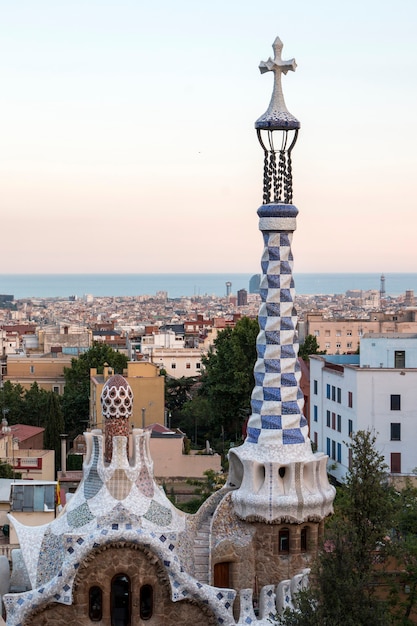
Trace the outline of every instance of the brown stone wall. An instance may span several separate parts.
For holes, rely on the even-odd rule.
[[[157,558],[152,554],[127,546],[113,546],[105,550],[92,554],[90,559],[86,561],[80,566],[74,586],[74,600],[71,606],[52,604],[41,612],[25,621],[24,626],[67,626],[74,623],[78,626],[90,625],[111,626],[111,608],[110,603],[112,578],[120,573],[130,577],[131,587],[131,626],[145,625],[150,626],[174,626],[198,623],[210,625],[216,623],[214,617],[205,606],[182,601],[173,603],[171,599],[168,579]],[[88,613],[89,590],[91,586],[99,586],[103,593],[103,619],[99,622],[91,622]],[[139,595],[141,586],[146,584],[151,585],[153,589],[153,616],[145,621],[139,618]]]
[[[230,493],[221,503],[217,510],[212,529],[212,581],[214,565],[221,562],[229,562],[230,574],[230,585],[237,590],[251,588],[255,591],[266,585],[277,584],[281,581],[292,577],[303,569],[311,566],[313,559],[317,552],[318,543],[323,531],[323,522],[310,522],[303,524],[268,524],[260,522],[244,522],[235,515]],[[289,551],[281,552],[279,548],[279,532],[285,529],[289,531]],[[303,528],[307,528],[306,545],[302,546],[301,533]]]

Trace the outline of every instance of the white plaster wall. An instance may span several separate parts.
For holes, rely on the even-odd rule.
[[[410,475],[417,466],[417,449],[415,442],[417,423],[417,369],[403,370],[360,368],[345,365],[343,374],[323,369],[324,361],[323,357],[310,357],[310,395],[311,409],[310,436],[314,442],[314,432],[318,432],[318,450],[327,453],[327,437],[341,445],[341,465],[329,459],[329,472],[339,480],[342,480],[348,468],[348,449],[346,444],[349,440],[348,419],[352,420],[353,431],[374,429],[377,440],[377,449],[384,457],[386,463],[390,468],[391,452],[401,452],[401,475]],[[341,415],[341,433],[326,426],[326,410]],[[326,398],[326,383],[342,388],[341,404]],[[401,441],[391,441],[391,423],[401,423]],[[391,394],[401,395],[401,411],[391,411]],[[348,408],[348,390],[353,393],[353,408]],[[318,421],[314,422],[314,404],[318,407]],[[318,380],[318,394],[314,395],[314,380]]]
[[[360,359],[361,367],[368,366],[372,367],[395,368],[395,351],[400,350],[405,350],[405,368],[417,368],[417,334],[412,337],[408,336],[386,337],[365,337],[361,340],[360,347]]]

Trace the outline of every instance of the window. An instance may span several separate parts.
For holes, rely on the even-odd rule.
[[[318,337],[320,336],[320,332],[319,330],[315,330],[314,333],[315,336]]]
[[[111,580],[111,622],[112,626],[115,626],[119,624],[130,624],[131,620],[131,607],[130,596],[131,592],[130,579],[124,574],[118,574]]]
[[[318,448],[318,433],[316,432],[314,432],[313,437],[314,444],[316,451]]]
[[[336,459],[338,463],[341,463],[341,443],[337,443],[337,457]]]
[[[391,473],[401,473],[401,453],[391,453]]]
[[[186,363],[186,369],[191,369],[191,364],[190,363]]]
[[[314,395],[317,395],[318,393],[318,381],[316,380],[313,381]]]
[[[391,423],[390,426],[391,435],[390,437],[391,441],[400,441],[401,439],[401,424],[399,423]]]
[[[318,420],[318,409],[317,405],[314,405],[313,407],[313,411],[314,421],[317,422]]]
[[[340,403],[341,403],[341,388],[338,387],[337,390],[337,402]]]
[[[326,425],[329,429],[330,427],[330,412],[328,409],[326,412]]]
[[[35,373],[35,366],[31,365],[30,368],[30,373],[33,374]]]
[[[94,586],[89,589],[89,617],[91,621],[102,621],[102,612],[103,596],[101,588],[97,586]]]
[[[347,342],[347,348],[350,349],[352,348],[352,342]]]
[[[151,618],[153,613],[153,590],[152,585],[146,584],[140,588],[140,618],[143,620],[147,620]]]
[[[336,349],[341,349],[341,344],[340,342],[336,342]]]
[[[332,441],[332,459],[335,460],[336,460],[336,443],[333,439]]]
[[[53,511],[55,510],[55,496],[56,488],[54,484],[50,485],[30,485],[14,484],[12,487],[13,491],[12,496],[12,510],[15,511],[29,512],[44,511],[45,509]]]
[[[176,363],[171,363],[171,369],[176,369]]]
[[[289,553],[289,530],[287,529],[283,529],[279,531],[279,552],[282,553]]]
[[[353,423],[351,419],[349,419],[348,422],[348,435],[351,436],[352,436],[353,430]]]
[[[341,332],[342,331],[338,330],[336,332],[336,337],[340,337],[341,336]]]
[[[331,442],[330,438],[326,438],[326,451],[328,456],[330,457],[331,449]]]
[[[347,330],[346,334],[348,335],[346,336],[352,336],[352,331],[351,330]]]
[[[326,342],[325,345],[325,349],[328,350],[330,349],[331,344],[328,342]]]
[[[330,384],[326,384],[326,398],[329,399],[330,399],[331,395],[330,396],[331,391],[331,387]]]
[[[391,410],[401,410],[401,396],[398,394],[391,394],[390,399],[390,406]]]
[[[325,330],[325,335],[326,337],[330,337],[331,335],[330,330]]]
[[[336,428],[336,415],[333,411],[332,413],[332,429],[335,430]]]
[[[308,527],[306,526],[301,529],[300,538],[300,547],[302,552],[306,552],[307,551],[308,537]]]
[[[336,401],[336,387],[334,386],[332,386],[332,401]]]
[[[57,394],[59,394],[59,387],[57,386],[53,386],[53,392]]]
[[[337,416],[337,431],[340,432],[341,432],[342,428],[341,427],[342,419],[341,421],[341,416],[339,413]]]
[[[198,362],[196,364],[196,369],[201,369],[201,364],[202,363]]]
[[[397,368],[405,368],[405,351],[400,351],[396,350],[395,353],[395,363],[394,367]]]
[[[348,394],[348,407],[351,408],[353,407],[353,393],[349,391]]]

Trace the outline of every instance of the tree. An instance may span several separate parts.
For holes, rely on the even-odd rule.
[[[6,463],[0,462],[0,478],[15,478],[16,476],[13,468],[10,464]]]
[[[226,481],[226,476],[223,474],[219,474],[212,470],[207,470],[204,472],[205,480],[198,480],[188,479],[187,484],[195,486],[194,493],[196,497],[184,503],[177,503],[177,507],[183,511],[191,514],[196,513],[202,504],[214,493],[223,487]]]
[[[299,346],[299,357],[304,359],[308,361],[310,355],[315,354],[325,354],[327,351],[319,351],[319,345],[317,339],[314,335],[309,334],[305,338],[304,342]]]
[[[227,328],[219,333],[214,342],[214,346],[203,360],[205,370],[202,376],[200,394],[207,398],[213,430],[217,430],[217,436],[222,431],[225,438],[235,440],[241,433],[243,421],[250,410],[250,400],[254,385],[254,376],[253,371],[256,359],[256,339],[259,329],[257,320],[244,317],[239,320],[234,328]]]
[[[0,397],[1,410],[6,412],[8,422],[11,424],[16,424],[24,421],[25,414],[24,405],[24,388],[19,384],[14,384],[9,381],[5,381]]]
[[[351,462],[345,485],[338,490],[335,503],[335,514],[326,527],[324,541],[313,569],[310,588],[300,595],[300,611],[286,611],[280,622],[286,626],[341,626],[385,626],[391,622],[386,604],[375,595],[376,564],[385,554],[386,538],[393,524],[395,495],[387,480],[387,470],[382,456],[375,450],[375,436],[368,431],[359,431],[354,435],[350,444]]]
[[[187,377],[183,376],[178,379],[165,375],[165,405],[167,409],[174,417],[182,409],[185,403],[191,399],[191,391],[197,380],[196,377]]]
[[[65,422],[65,428],[68,435],[72,438],[85,427],[85,423],[89,421],[90,368],[97,368],[98,373],[102,373],[103,368],[106,363],[113,368],[114,372],[122,374],[127,365],[127,357],[121,353],[117,352],[105,344],[95,342],[91,348],[77,358],[73,358],[71,362],[71,368],[65,368],[64,372],[65,380],[65,385],[63,399],[63,410]]]
[[[53,392],[49,392],[48,395],[47,414],[45,426],[44,443],[46,449],[55,450],[55,464],[56,468],[61,467],[61,439],[60,435],[65,433],[64,432],[65,427],[60,404],[60,399],[57,393]]]
[[[405,626],[415,623],[415,619],[411,619],[413,610],[417,601],[417,489],[412,482],[408,479],[403,489],[397,493],[395,526],[392,540],[388,545],[388,552],[394,559],[397,576],[387,576],[391,585],[391,611],[395,619],[395,623]],[[404,594],[404,588],[408,588],[408,593]]]
[[[29,390],[25,390],[24,395],[24,403],[25,423],[34,426],[45,426],[45,421],[48,399],[48,392],[40,388],[36,380],[31,386]]]

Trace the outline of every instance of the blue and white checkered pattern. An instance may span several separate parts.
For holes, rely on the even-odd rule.
[[[298,350],[298,341],[296,329],[297,317],[294,306],[295,291],[292,270],[293,259],[291,250],[292,230],[269,230],[269,226],[267,231],[263,227],[264,247],[261,263],[263,273],[260,288],[262,302],[259,313],[260,331],[257,340],[257,352],[258,358],[254,368],[255,380],[255,387],[252,394],[252,414],[249,420],[247,439],[248,443],[256,443],[280,445],[291,444],[304,444],[309,436],[307,422],[303,414],[304,399],[300,387],[300,368],[297,360]],[[274,205],[274,217],[280,219],[279,206]],[[280,226],[285,224],[289,216],[282,215]]]

